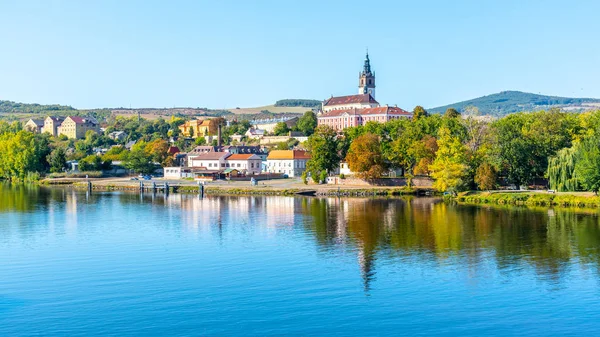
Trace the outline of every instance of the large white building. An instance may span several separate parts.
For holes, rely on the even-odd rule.
[[[306,169],[306,164],[310,157],[308,152],[297,150],[273,150],[268,154],[266,168],[268,173],[281,173],[286,174],[290,177],[299,177]]]

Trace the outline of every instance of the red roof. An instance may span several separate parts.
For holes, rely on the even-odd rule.
[[[412,113],[397,107],[382,106],[384,107],[379,107],[359,109],[354,108],[352,109],[347,109],[333,110],[323,114],[318,117],[335,117],[343,115],[344,113],[348,113],[350,115],[356,115],[360,116],[365,115],[377,115],[384,114],[396,116],[404,116],[408,117],[412,116]]]
[[[246,160],[251,159],[252,156],[256,156],[254,154],[232,154],[231,156],[227,157],[227,160]],[[259,159],[261,158],[257,156],[253,159]]]
[[[358,94],[356,95],[342,96],[336,97],[332,97],[325,101],[324,106],[340,105],[346,104],[367,103],[372,103],[379,104],[370,94]]]
[[[169,147],[169,148],[167,152],[172,155],[180,152],[180,149],[176,146],[173,146]]]

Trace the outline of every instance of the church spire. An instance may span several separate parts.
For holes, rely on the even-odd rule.
[[[366,57],[364,62],[363,73],[366,74],[370,74],[371,72],[370,61],[369,59],[368,48],[366,52]]]
[[[375,73],[371,71],[370,61],[368,52],[367,48],[365,59],[364,62],[363,71],[359,73],[359,94],[370,94],[375,99]]]

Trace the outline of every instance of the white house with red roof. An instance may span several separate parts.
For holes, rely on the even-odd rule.
[[[260,174],[261,172],[262,161],[261,157],[255,154],[232,154],[228,156],[225,163],[227,168],[231,168],[250,175],[255,174]]]

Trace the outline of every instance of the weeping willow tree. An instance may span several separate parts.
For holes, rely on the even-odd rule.
[[[547,177],[549,180],[550,188],[559,191],[575,191],[579,189],[579,184],[577,176],[575,172],[575,165],[577,153],[577,146],[572,146],[574,147],[560,149],[555,156],[549,158],[548,164]]]

